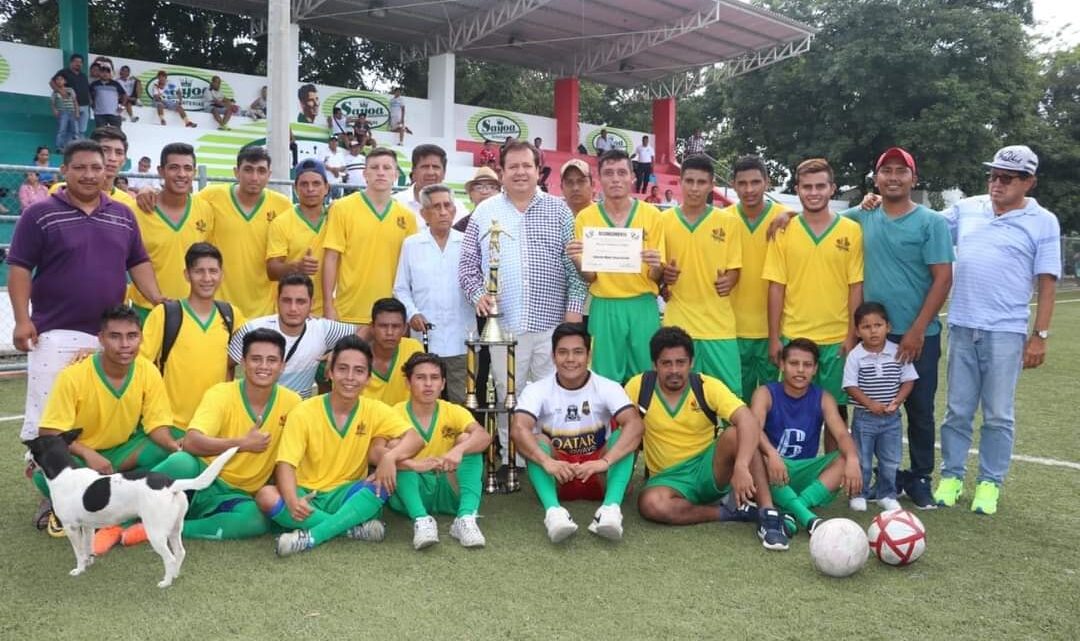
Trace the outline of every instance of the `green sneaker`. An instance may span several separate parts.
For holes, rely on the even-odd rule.
[[[974,497],[971,506],[971,510],[976,513],[987,515],[992,515],[996,513],[997,509],[997,504],[1000,494],[1000,488],[994,483],[987,481],[981,481],[977,485]]]
[[[947,507],[953,507],[961,495],[963,487],[963,483],[962,479],[945,477],[940,480],[938,486],[933,493],[933,498],[937,505]]]

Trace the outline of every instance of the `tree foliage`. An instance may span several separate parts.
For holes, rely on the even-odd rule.
[[[1041,119],[1031,138],[1033,149],[1040,155],[1039,183],[1035,195],[1041,204],[1057,214],[1063,229],[1076,233],[1080,232],[1080,45],[1070,50],[1058,52],[1049,56],[1040,78],[1043,91],[1040,103]]]

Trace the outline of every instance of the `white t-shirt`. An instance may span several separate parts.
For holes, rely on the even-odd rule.
[[[654,159],[654,150],[648,146],[640,145],[635,150],[636,159],[640,163],[652,163]]]
[[[366,166],[366,156],[362,154],[357,155],[347,154],[345,156],[346,182],[350,185],[362,188],[366,188],[366,181],[363,174],[364,169]]]
[[[564,389],[557,381],[557,374],[553,373],[526,386],[518,398],[514,413],[525,413],[537,420],[534,432],[543,434],[551,439],[553,448],[571,456],[583,456],[592,454],[604,447],[610,435],[611,419],[624,409],[634,407],[621,385],[591,371],[583,387],[573,390]]]
[[[306,328],[302,335],[295,337],[286,335],[279,330],[279,317],[275,314],[254,319],[248,322],[237,330],[230,341],[229,355],[235,362],[242,363],[242,352],[243,338],[247,333],[259,328],[268,328],[282,333],[286,340],[285,354],[288,359],[278,383],[306,398],[310,397],[315,383],[315,376],[321,359],[341,338],[356,333],[356,326],[349,324],[322,318],[309,318],[306,322]]]
[[[337,177],[330,171],[327,172],[330,183],[337,184],[344,182],[345,175],[344,171],[348,163],[345,151],[339,147],[335,152],[328,151],[327,155],[323,157],[323,162],[327,169],[334,168],[342,171]]]

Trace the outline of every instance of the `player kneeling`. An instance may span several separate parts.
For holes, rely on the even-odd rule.
[[[646,467],[651,475],[639,497],[638,506],[642,517],[655,522],[682,525],[721,521],[748,521],[756,517],[759,522],[758,535],[766,549],[787,550],[788,541],[779,512],[773,507],[763,463],[757,452],[762,425],[744,404],[718,378],[692,373],[694,346],[691,336],[679,327],[663,327],[654,334],[650,342],[650,352],[655,370],[634,377],[626,385],[626,393],[638,402],[644,417],[644,452]],[[727,420],[732,425],[716,437],[717,417]],[[758,510],[754,510],[750,501],[757,501]]]
[[[402,369],[409,386],[411,399],[397,404],[394,409],[423,437],[425,445],[413,458],[400,461],[396,492],[390,498],[388,504],[393,511],[408,515],[414,525],[413,548],[420,550],[439,542],[437,521],[429,513],[456,515],[449,534],[467,548],[483,547],[486,541],[476,521],[481,498],[484,468],[483,454],[492,439],[465,407],[439,399],[446,384],[447,365],[438,355],[427,353],[416,353],[409,357]],[[397,445],[396,439],[387,443],[382,439],[375,439],[372,446],[372,462],[378,463],[385,452]]]
[[[553,330],[552,341],[555,372],[527,386],[519,398],[513,415],[511,436],[520,453],[528,459],[527,474],[545,511],[544,523],[551,542],[558,543],[575,533],[578,527],[559,500],[596,500],[602,503],[589,527],[590,532],[611,540],[620,540],[623,532],[621,504],[633,472],[634,454],[640,443],[643,427],[638,413],[618,383],[595,374],[588,367],[591,338],[583,323],[562,323]],[[620,428],[612,432],[612,418]]]

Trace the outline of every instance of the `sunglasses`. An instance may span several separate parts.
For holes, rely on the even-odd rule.
[[[1014,180],[1022,180],[1026,179],[1030,176],[1026,174],[1008,174],[991,172],[987,174],[988,183],[992,184],[995,182],[1000,182],[1001,184],[1006,186],[1011,185]]]

